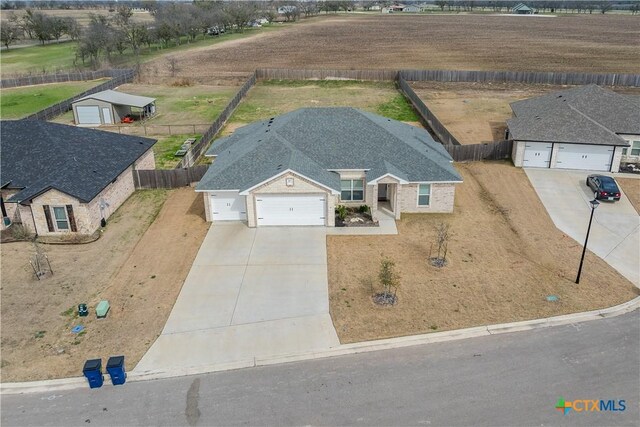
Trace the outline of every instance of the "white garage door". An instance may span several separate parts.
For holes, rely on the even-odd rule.
[[[273,194],[275,195],[260,195],[256,196],[257,226],[276,225],[325,225],[326,201],[326,196],[322,194],[293,195]]]
[[[246,211],[246,197],[238,195],[238,192],[214,192],[210,193],[210,201],[211,217],[212,221],[231,220],[246,220],[247,216]]]
[[[534,142],[527,142],[525,145],[523,167],[549,167],[552,149],[552,143]]]
[[[101,124],[100,115],[98,106],[78,106],[76,108],[78,119],[78,124]]]
[[[575,169],[601,171],[609,171],[610,169],[614,147],[610,146],[605,146],[578,144],[559,144],[556,164],[556,168],[567,169]]]

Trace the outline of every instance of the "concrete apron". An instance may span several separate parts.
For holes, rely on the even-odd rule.
[[[587,248],[600,257],[634,284],[640,287],[640,217],[624,194],[621,200],[615,203],[601,202],[595,212]],[[587,230],[591,209],[589,203],[593,198],[593,193],[585,183],[586,177],[592,172],[584,171],[552,170],[527,168],[525,171],[556,227],[583,246]],[[580,261],[576,259],[576,269]],[[600,173],[607,176],[612,174]]]
[[[238,222],[212,226],[204,240],[163,331],[131,373],[138,374],[161,371],[166,372],[232,363],[284,354],[328,350],[340,344],[329,313],[325,228],[318,227],[280,227],[251,229]]]

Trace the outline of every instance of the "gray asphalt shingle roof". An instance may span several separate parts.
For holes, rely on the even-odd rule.
[[[206,154],[217,157],[198,185],[197,190],[237,190],[244,191],[288,169],[293,170],[336,191],[340,191],[340,179],[338,174],[329,170],[354,169],[368,169],[367,180],[371,181],[390,173],[410,182],[438,182],[463,181],[453,166],[451,157],[441,144],[435,142],[425,130],[353,108],[335,108],[304,108],[271,119],[253,123],[237,130],[233,135],[216,141]]]
[[[531,141],[581,143],[599,145],[625,145],[629,144],[617,134],[640,134],[640,107],[634,99],[594,85],[587,85],[512,103],[511,107],[516,117],[506,121],[513,140]]]
[[[155,139],[116,134],[109,132],[32,120],[0,121],[0,137],[1,179],[0,183],[2,187],[22,189],[6,201],[11,202],[26,202],[52,187],[84,202],[90,201],[156,143]]]

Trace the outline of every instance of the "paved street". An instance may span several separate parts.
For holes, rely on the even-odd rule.
[[[94,390],[87,389],[37,394],[2,396],[2,426],[23,425],[296,425],[560,425],[637,425],[639,420],[640,382],[640,310],[627,315],[572,325],[371,353],[164,380],[130,383],[116,388],[109,386]],[[565,415],[553,408],[560,397],[570,400],[581,399],[626,399],[626,410],[622,412],[577,413],[573,411]]]
[[[324,350],[340,345],[329,312],[326,247],[326,233],[324,227],[276,227],[250,228],[240,222],[213,225],[205,238],[162,333],[135,368],[137,373],[170,371],[180,368],[202,368],[219,364],[253,361],[254,357],[261,357]]]
[[[640,217],[627,198],[623,196],[620,201],[614,203],[602,202],[596,210],[587,248],[600,257],[637,286],[640,286]],[[588,225],[590,213],[589,200],[593,200],[593,192],[586,186],[585,181],[590,172],[584,171],[526,168],[525,171],[556,227],[583,245]]]

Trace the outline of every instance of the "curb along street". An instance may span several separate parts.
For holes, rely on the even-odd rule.
[[[222,364],[191,367],[169,371],[158,371],[139,373],[128,373],[127,378],[129,382],[145,381],[216,372],[271,365],[384,350],[471,338],[524,331],[583,322],[622,315],[640,308],[640,296],[627,302],[613,307],[604,309],[518,322],[507,323],[440,332],[341,345],[325,351],[299,354],[287,354],[266,358],[255,358]],[[88,387],[85,377],[70,378],[29,382],[7,383],[0,384],[0,394],[18,394],[70,390],[79,388]],[[108,386],[107,380],[104,386]]]

